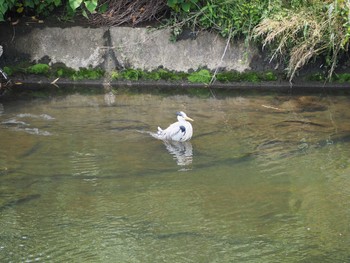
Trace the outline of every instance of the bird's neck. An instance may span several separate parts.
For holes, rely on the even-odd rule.
[[[183,118],[179,116],[178,118],[177,118],[179,122],[185,122],[187,121]]]

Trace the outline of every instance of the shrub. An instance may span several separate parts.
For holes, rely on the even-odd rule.
[[[297,71],[310,61],[310,59],[318,57],[323,57],[329,68],[329,76],[330,78],[336,66],[338,58],[343,51],[347,51],[349,42],[350,32],[349,4],[345,1],[335,1],[325,4],[325,1],[293,1],[298,3],[297,8],[285,8],[274,10],[255,27],[253,33],[256,38],[261,38],[263,46],[269,46],[273,51],[271,56],[271,60],[279,57],[283,57],[287,58],[288,64],[286,70],[291,81],[293,79]]]
[[[8,11],[12,11],[19,14],[23,14],[26,12],[33,13],[39,16],[48,16],[52,13],[55,8],[60,7],[64,7],[69,14],[72,15],[80,8],[83,14],[87,17],[87,12],[90,13],[97,11],[98,4],[98,0],[71,0],[67,1],[61,0],[22,0],[18,1],[14,0],[4,0],[0,2],[0,21],[4,21],[5,16]]]
[[[259,23],[263,14],[267,7],[268,0],[261,1],[255,0],[248,1],[238,0],[218,0],[196,1],[175,0],[173,1],[168,1],[168,5],[173,9],[173,19],[170,21],[173,23],[174,35],[176,36],[180,34],[183,27],[187,27],[203,29],[215,30],[225,37],[232,36],[243,36],[248,38],[253,27]],[[184,4],[191,2],[190,8],[183,8]],[[169,4],[175,2],[177,4]]]
[[[188,12],[196,8],[197,4],[200,1],[196,0],[168,0],[166,4],[176,12]]]

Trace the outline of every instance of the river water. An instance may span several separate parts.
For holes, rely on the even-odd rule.
[[[0,100],[0,262],[248,262],[350,262],[350,96],[325,94],[301,95],[269,93],[250,93],[185,89],[173,90],[133,91],[123,88],[107,92],[100,89],[72,89],[68,94],[58,88],[55,92],[32,91],[15,93]],[[151,137],[149,133],[176,121],[175,113],[183,109],[193,120],[194,136],[188,144],[164,143]]]

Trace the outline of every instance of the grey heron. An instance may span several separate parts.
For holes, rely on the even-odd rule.
[[[194,120],[190,118],[182,111],[180,111],[176,113],[178,121],[172,124],[167,128],[163,130],[162,128],[158,127],[158,129],[157,133],[156,133],[151,134],[156,138],[165,141],[171,141],[184,142],[190,140],[193,134],[193,129],[191,123],[187,121],[192,121]]]

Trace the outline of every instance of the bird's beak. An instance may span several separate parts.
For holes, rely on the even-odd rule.
[[[185,120],[192,121],[193,123],[194,120],[193,119],[186,116]]]

